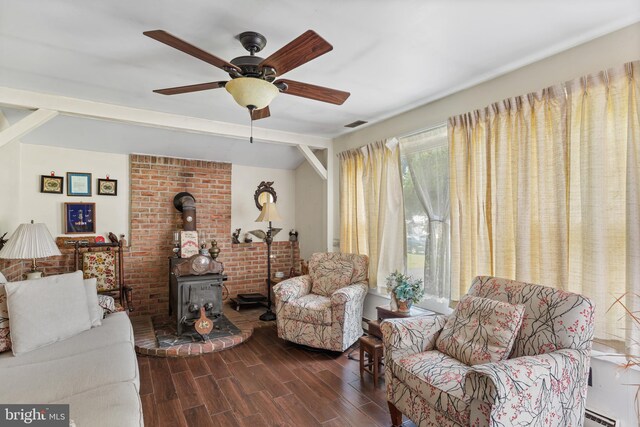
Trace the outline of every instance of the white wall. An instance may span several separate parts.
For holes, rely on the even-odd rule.
[[[44,222],[54,237],[64,235],[63,218],[63,203],[68,202],[79,202],[96,203],[96,216],[97,234],[105,236],[110,232],[129,236],[129,164],[128,155],[107,153],[25,144],[21,144],[20,163],[20,199],[19,208],[20,222],[26,222],[32,219],[36,222]],[[83,172],[92,173],[92,197],[71,197],[66,195],[67,172]],[[54,194],[40,193],[40,175],[49,175],[51,171],[55,171],[56,176],[64,176],[64,194]],[[118,179],[118,196],[97,196],[97,178],[106,178],[107,173],[111,179]]]
[[[277,195],[276,207],[283,221],[273,223],[273,228],[282,228],[279,234],[275,236],[274,241],[286,241],[290,238],[288,232],[296,227],[296,192],[295,171],[291,170],[263,168],[237,165],[232,165],[232,212],[231,221],[232,231],[238,228],[242,228],[241,237],[248,231],[257,229],[266,230],[268,224],[254,222],[260,213],[254,202],[254,193],[261,181],[273,181],[273,186]],[[250,236],[255,241],[259,240],[254,236]]]
[[[300,254],[302,259],[309,259],[314,252],[322,252],[326,251],[327,210],[326,205],[327,198],[326,193],[326,181],[321,178],[310,165],[308,162],[303,162],[295,171],[295,179],[296,183],[295,194],[296,223],[298,227],[300,247]]]
[[[0,237],[6,232],[8,232],[7,237],[10,237],[20,223],[25,221],[20,216],[19,212],[20,174],[20,158],[21,144],[17,141],[15,141],[0,147]]]

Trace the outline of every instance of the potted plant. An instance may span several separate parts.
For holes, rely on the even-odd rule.
[[[391,294],[393,300],[396,304],[398,311],[403,312],[409,312],[412,304],[420,301],[424,295],[424,288],[422,279],[416,279],[411,276],[409,276],[396,271],[387,277],[387,292]]]

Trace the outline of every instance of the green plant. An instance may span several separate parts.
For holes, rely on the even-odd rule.
[[[388,276],[386,280],[387,288],[388,293],[394,292],[393,293],[399,301],[407,301],[411,300],[415,303],[419,302],[424,297],[424,288],[422,279],[416,279],[411,276],[405,275],[396,271]]]

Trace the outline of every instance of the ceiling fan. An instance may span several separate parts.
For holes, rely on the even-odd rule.
[[[286,79],[279,78],[284,74],[334,49],[329,43],[312,30],[307,31],[265,59],[255,55],[266,46],[266,38],[259,33],[250,31],[240,33],[237,37],[244,48],[248,51],[249,55],[237,57],[228,62],[162,30],[145,31],[143,34],[221,69],[229,74],[231,80],[204,83],[154,90],[155,94],[172,95],[214,89],[225,87],[239,105],[248,108],[252,121],[270,117],[269,104],[278,93],[282,93],[339,105],[343,104],[351,93]]]

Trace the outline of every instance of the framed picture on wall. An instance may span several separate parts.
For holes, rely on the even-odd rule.
[[[41,175],[40,186],[40,193],[60,194],[64,193],[63,192],[63,187],[64,177],[55,176],[51,175]]]
[[[92,173],[87,173],[67,172],[67,196],[92,196]]]
[[[118,181],[110,179],[98,179],[98,195],[117,196],[117,187]]]
[[[96,233],[96,214],[95,203],[64,203],[64,230],[65,234],[92,234]]]

